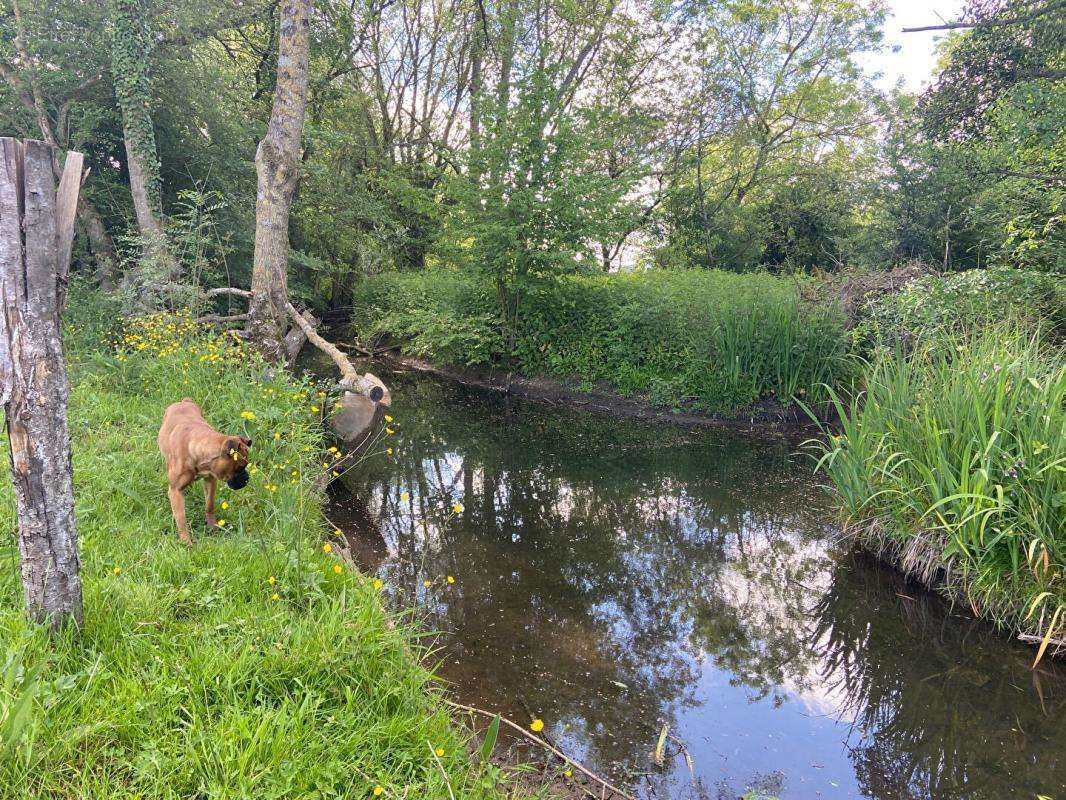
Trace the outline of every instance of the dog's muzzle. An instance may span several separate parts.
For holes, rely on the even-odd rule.
[[[227,484],[231,489],[238,490],[244,488],[247,484],[249,480],[247,469],[243,468],[242,469],[234,473],[231,478],[227,480]]]

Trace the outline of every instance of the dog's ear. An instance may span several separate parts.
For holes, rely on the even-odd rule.
[[[252,440],[247,437],[241,436],[240,439],[246,447],[252,447]]]
[[[223,446],[222,456],[228,458],[237,459],[242,443],[240,438],[231,438],[226,439]]]

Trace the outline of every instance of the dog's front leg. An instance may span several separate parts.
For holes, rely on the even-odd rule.
[[[215,501],[217,484],[217,480],[212,476],[206,476],[204,479],[204,490],[206,510],[206,522],[208,527],[216,527],[217,523],[215,517]]]
[[[183,473],[176,474],[172,473],[168,475],[169,481],[169,497],[173,516],[177,526],[180,540],[186,544],[194,544],[187,526],[184,491],[191,482]]]

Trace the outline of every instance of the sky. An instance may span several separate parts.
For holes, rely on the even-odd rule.
[[[936,60],[936,40],[944,36],[946,32],[901,33],[902,27],[914,27],[954,21],[958,19],[964,4],[963,0],[886,0],[888,15],[883,28],[885,49],[882,53],[864,54],[858,59],[867,71],[884,73],[877,83],[884,89],[891,89],[901,78],[907,91],[917,91],[930,81],[934,71]],[[898,51],[893,52],[894,46],[899,46]]]

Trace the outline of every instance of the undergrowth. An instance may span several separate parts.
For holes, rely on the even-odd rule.
[[[85,612],[84,628],[53,639],[24,620],[16,550],[9,536],[0,579],[0,643],[6,656],[0,667],[0,796],[10,798],[389,798],[500,797],[498,770],[469,756],[466,737],[452,723],[410,625],[383,610],[374,585],[321,546],[326,531],[311,479],[321,467],[321,397],[309,382],[266,369],[231,338],[200,333],[185,317],[153,316],[114,331],[112,310],[89,307],[76,299],[68,342],[73,388],[70,407]],[[190,549],[178,543],[168,506],[165,475],[154,438],[165,406],[188,395],[201,403],[208,419],[224,430],[252,437],[252,482],[240,493],[220,486],[220,530],[204,531],[202,488],[188,491],[189,518],[198,543]],[[7,531],[15,528],[11,483],[2,481],[0,519]],[[111,327],[117,347],[100,342]]]
[[[460,270],[436,269],[413,273],[386,273],[367,280],[357,288],[353,316],[356,334],[364,339],[383,337],[398,341],[405,352],[441,363],[501,366],[532,376],[547,375],[573,382],[575,388],[586,391],[603,384],[622,395],[644,395],[657,404],[711,411],[733,411],[767,399],[789,404],[796,396],[817,402],[825,398],[823,385],[839,383],[850,372],[842,316],[836,308],[801,301],[796,280],[762,273],[736,274],[717,270],[663,271],[600,275],[569,275],[533,285],[524,293],[513,330],[502,323],[494,289],[486,279]]]

